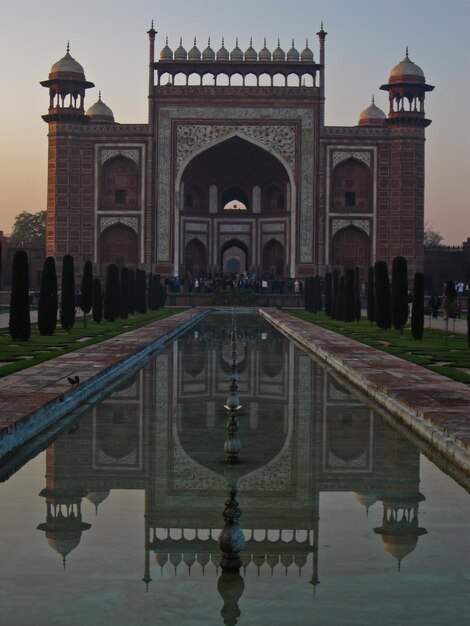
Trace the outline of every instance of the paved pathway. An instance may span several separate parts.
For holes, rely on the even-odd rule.
[[[0,459],[71,411],[76,409],[85,403],[107,383],[117,380],[139,364],[144,357],[154,352],[156,348],[170,340],[183,328],[191,325],[195,318],[206,314],[207,310],[197,311],[191,309],[107,340],[64,355],[10,375],[0,378]],[[67,378],[79,376],[79,385],[72,385]]]
[[[422,367],[307,322],[302,321],[278,310],[262,310],[262,314],[285,334],[325,362],[333,369],[349,380],[429,442],[446,458],[466,472],[470,472],[470,387],[446,378]]]

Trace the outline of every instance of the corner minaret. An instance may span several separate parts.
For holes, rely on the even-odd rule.
[[[59,121],[78,122],[85,122],[87,121],[84,115],[84,101],[86,89],[94,87],[93,83],[86,80],[83,67],[70,55],[70,47],[68,43],[65,56],[51,66],[48,80],[39,82],[44,87],[49,88],[50,101],[48,114],[41,117],[47,122]]]
[[[434,86],[426,84],[424,73],[422,69],[410,60],[407,46],[405,58],[391,70],[388,83],[379,88],[389,92],[389,112],[387,124],[392,125],[420,126],[425,127],[431,123],[431,120],[425,118],[424,104],[425,96],[425,92],[434,90]]]
[[[382,90],[389,91],[389,113],[384,122],[390,129],[389,176],[388,180],[389,202],[386,221],[383,222],[383,232],[378,234],[384,243],[381,256],[390,263],[395,256],[404,256],[408,259],[409,280],[416,271],[421,272],[423,268],[424,200],[425,148],[425,128],[432,122],[425,115],[424,107],[425,93],[435,88],[426,82],[423,70],[410,60],[407,47],[405,58],[391,70],[387,84],[381,86]]]

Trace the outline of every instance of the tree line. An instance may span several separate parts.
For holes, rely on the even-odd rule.
[[[424,332],[424,274],[418,271],[414,276],[412,290],[409,290],[407,261],[405,257],[397,256],[392,260],[391,276],[386,261],[378,261],[368,269],[366,300],[367,317],[370,323],[374,323],[381,329],[386,330],[393,327],[401,333],[408,320],[410,303],[411,305],[411,334],[414,339],[421,340]],[[321,311],[324,304],[325,314],[332,319],[347,322],[359,321],[361,317],[361,286],[358,268],[348,269],[343,275],[337,270],[326,273],[324,279],[317,275],[305,279],[305,310],[315,313]],[[447,315],[451,315],[457,294],[453,281],[449,281],[446,286]],[[467,314],[467,332],[468,344],[470,347],[470,310]]]
[[[67,254],[62,258],[62,268],[60,298],[59,293],[55,259],[51,256],[46,258],[42,273],[38,305],[38,328],[41,335],[50,336],[54,334],[59,319],[61,327],[66,331],[70,331],[75,324],[77,307],[82,310],[85,328],[89,313],[97,324],[103,321],[112,322],[119,318],[125,319],[130,315],[163,308],[166,298],[166,287],[161,281],[159,274],[148,273],[141,269],[120,268],[115,264],[108,265],[104,290],[100,279],[93,276],[92,261],[85,261],[80,286],[80,292],[76,291],[74,260],[72,256]],[[29,341],[31,334],[29,280],[29,265],[27,253],[21,249],[16,251],[13,257],[9,320],[9,330],[12,341]]]

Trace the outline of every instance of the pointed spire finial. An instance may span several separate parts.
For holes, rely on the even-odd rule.
[[[294,48],[295,47],[294,38],[292,38],[292,48]]]
[[[372,103],[374,106],[375,102],[375,98],[373,93],[372,98]]]
[[[196,47],[196,37],[194,37],[194,47]]]
[[[251,38],[250,36],[250,46],[252,46],[253,40],[252,36]]]
[[[168,36],[166,36],[166,44],[168,47]]]
[[[279,37],[277,42],[278,44],[279,49],[280,47],[280,38]]]
[[[224,37],[222,37],[222,47],[224,47]]]
[[[409,58],[409,54],[408,45],[406,47],[406,56],[407,60]]]
[[[266,37],[264,37],[264,46],[266,49]]]
[[[239,44],[238,43],[238,37],[236,37],[236,46],[237,48]]]
[[[154,21],[152,18],[151,23],[151,27],[153,30],[154,26]]]
[[[70,44],[68,39],[67,44],[66,51],[68,55],[70,52]]]
[[[321,21],[321,31],[323,31],[324,30],[323,21],[322,19]]]
[[[99,90],[99,101],[101,101],[101,90]],[[97,512],[97,508],[98,508],[96,505],[96,514]]]
[[[182,46],[182,36],[180,36],[180,46]]]
[[[208,47],[210,47],[210,37],[208,37]]]
[[[306,48],[310,47],[309,46],[309,41],[307,37],[306,42]]]

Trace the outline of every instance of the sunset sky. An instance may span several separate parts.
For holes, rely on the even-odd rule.
[[[0,10],[1,92],[0,105],[1,132],[0,165],[2,174],[0,200],[0,229],[9,234],[16,214],[22,211],[34,212],[46,208],[47,150],[47,127],[41,118],[48,108],[48,93],[38,82],[47,79],[51,65],[64,55],[68,39],[71,54],[84,67],[87,79],[95,83],[97,88],[87,91],[86,108],[96,101],[101,89],[103,101],[112,108],[117,122],[147,123],[148,29],[153,18],[157,32],[157,55],[168,37],[170,47],[176,49],[181,35],[186,49],[191,49],[195,35],[200,49],[205,47],[210,35],[212,47],[217,51],[224,36],[227,49],[232,50],[238,35],[240,48],[246,49],[252,35],[254,48],[262,49],[264,36],[271,51],[276,47],[279,36],[283,50],[288,50],[294,37],[297,49],[303,50],[306,37],[318,60],[317,32],[323,19],[328,36],[326,42],[326,124],[354,126],[361,111],[369,105],[373,94],[377,105],[388,112],[388,94],[378,88],[387,81],[390,69],[403,59],[407,44],[411,60],[423,69],[427,82],[437,88],[426,96],[426,115],[434,121],[426,131],[426,181],[425,220],[443,235],[446,244],[460,244],[470,236],[470,221],[467,183],[470,176],[470,134],[467,121],[470,107],[469,79],[470,75],[470,0],[464,0],[350,0],[235,0],[210,0],[167,2],[144,0],[82,0],[78,2],[42,0],[3,0]]]

